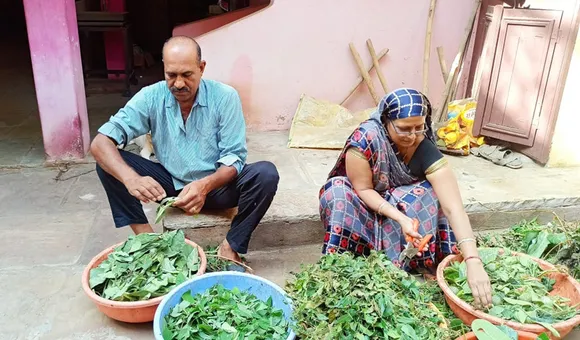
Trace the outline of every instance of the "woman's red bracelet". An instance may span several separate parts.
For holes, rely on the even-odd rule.
[[[481,261],[481,258],[478,256],[469,256],[465,258],[464,261],[466,261],[472,259],[477,259]]]

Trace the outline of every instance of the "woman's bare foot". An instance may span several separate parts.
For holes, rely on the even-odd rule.
[[[238,253],[231,248],[229,242],[225,239],[220,246],[218,248],[217,255],[220,256],[225,257],[225,258],[239,262],[242,262],[242,260]]]

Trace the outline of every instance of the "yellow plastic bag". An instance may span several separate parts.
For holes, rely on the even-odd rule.
[[[447,149],[458,150],[462,150],[466,153],[468,153],[470,148],[483,145],[485,141],[483,137],[473,136],[473,126],[475,118],[476,106],[476,101],[470,97],[466,99],[458,100],[448,103],[448,120],[445,126],[442,127],[437,130],[437,136],[443,143]]]

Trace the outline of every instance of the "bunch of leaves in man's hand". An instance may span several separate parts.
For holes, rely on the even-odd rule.
[[[189,290],[182,295],[182,301],[171,309],[170,313],[165,316],[162,334],[165,340],[209,339],[216,340],[255,339],[253,340],[287,339],[289,331],[289,325],[285,318],[282,310],[273,308],[272,297],[265,302],[247,292],[241,291],[237,288],[229,290],[220,285],[215,285],[206,292],[192,296]]]
[[[527,255],[519,256],[512,256],[510,250],[505,249],[502,255],[497,247],[479,250],[482,261],[491,281],[493,306],[486,313],[507,320],[511,320],[521,323],[540,324],[555,334],[557,333],[551,324],[570,319],[579,313],[575,306],[571,306],[569,300],[562,297],[549,294],[555,284],[555,280],[549,278],[548,273],[540,268],[539,264]],[[465,262],[456,262],[444,269],[444,276],[452,291],[461,299],[469,303],[473,303],[473,296],[467,281],[466,266]]]
[[[162,221],[168,209],[173,206],[173,204],[177,201],[177,197],[165,197],[160,203],[156,210],[156,217],[155,222],[156,224]]]
[[[412,339],[437,340],[449,338],[448,330],[440,327],[445,321],[439,312],[429,307],[430,294],[423,290],[423,285],[414,278],[392,264],[384,254],[372,250],[369,257],[354,257],[351,253],[325,255],[315,264],[302,267],[301,271],[295,274],[293,279],[287,282],[286,289],[294,304],[294,314],[295,330],[300,339]]]
[[[535,257],[541,258],[555,265],[564,265],[569,269],[570,275],[577,279],[580,279],[580,226],[576,223],[564,223],[560,221],[543,225],[539,224],[535,219],[528,222],[524,221],[501,233],[490,233],[477,236],[478,245],[482,247],[499,248],[508,248],[515,251],[525,253]]]
[[[106,299],[118,301],[134,301],[145,300],[164,295],[177,285],[185,281],[196,274],[200,266],[200,262],[198,250],[185,242],[183,231],[178,230],[162,234],[152,233],[145,233],[129,236],[128,240],[118,247],[101,263],[95,268],[91,269],[89,283],[92,290],[98,295]]]

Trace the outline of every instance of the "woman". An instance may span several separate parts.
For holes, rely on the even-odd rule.
[[[446,160],[436,147],[431,125],[431,105],[424,95],[414,89],[398,89],[385,96],[381,101],[376,112],[358,127],[348,139],[343,150],[326,183],[320,191],[320,211],[322,220],[326,228],[323,253],[350,251],[361,255],[368,254],[372,248],[384,252],[395,264],[408,271],[434,270],[438,262],[448,254],[461,252],[466,260],[468,281],[477,303],[481,306],[491,305],[491,289],[488,276],[479,257],[475,241],[468,217],[464,210],[457,182]],[[404,237],[411,236],[416,247],[422,237],[432,233],[431,242],[406,266],[398,261],[400,254],[407,244]],[[418,233],[412,224],[415,219],[420,222]]]

